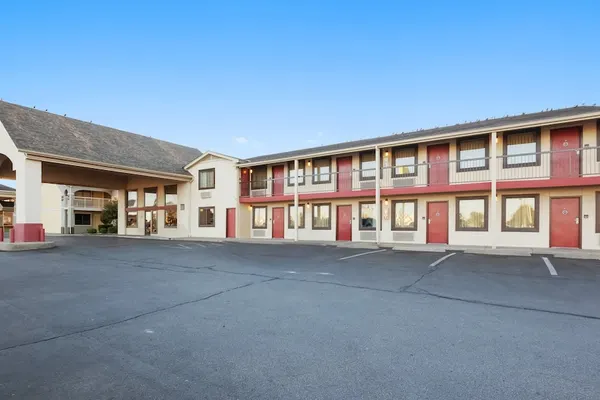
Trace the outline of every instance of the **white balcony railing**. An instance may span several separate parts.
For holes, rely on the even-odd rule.
[[[74,196],[71,201],[72,208],[85,209],[103,209],[104,207],[111,199],[101,198],[86,197]]]

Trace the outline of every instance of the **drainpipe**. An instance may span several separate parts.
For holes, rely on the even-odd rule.
[[[491,192],[490,205],[489,228],[490,240],[492,249],[496,249],[498,231],[497,214],[497,173],[498,162],[497,157],[497,132],[492,132],[490,135],[490,168]]]
[[[375,216],[376,242],[378,246],[380,243],[380,227],[383,221],[380,221],[381,217],[380,190],[380,150],[378,146],[375,146],[376,169],[375,174],[375,188],[376,192],[375,205]],[[360,214],[359,219],[360,221]]]
[[[74,195],[72,186],[68,187],[69,198],[67,202],[67,225],[68,234],[74,234],[73,221],[74,216],[73,215],[73,195]]]
[[[193,184],[195,179],[193,175],[191,183],[189,181],[188,200],[187,210],[188,218],[188,237],[192,237],[191,220],[192,222],[192,191],[194,186]]]
[[[294,222],[295,220],[294,229],[294,241],[298,242],[298,237],[299,215],[299,205],[298,182],[298,171],[299,163],[298,159],[294,159],[294,173],[295,177],[294,192],[294,206],[295,212],[294,210],[295,215]]]

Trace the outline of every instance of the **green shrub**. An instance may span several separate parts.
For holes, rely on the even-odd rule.
[[[87,228],[87,233],[90,234],[96,234],[97,232],[98,231],[94,228],[89,228],[88,230]]]
[[[114,226],[110,226],[109,228],[108,226],[108,233],[113,234],[117,234],[118,232],[118,227]]]
[[[105,226],[101,226],[100,228],[99,226],[98,232],[102,234],[106,234],[108,232],[108,228]]]

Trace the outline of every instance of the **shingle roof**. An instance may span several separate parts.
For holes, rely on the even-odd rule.
[[[0,191],[15,191],[15,189],[11,187],[1,184],[0,185]]]
[[[477,121],[435,128],[395,134],[373,138],[359,140],[340,143],[285,152],[271,154],[254,157],[247,159],[241,162],[252,163],[304,156],[316,153],[337,151],[365,146],[374,145],[423,137],[431,137],[463,131],[482,129],[488,129],[491,131],[496,128],[512,124],[522,124],[558,118],[566,118],[593,112],[600,112],[600,107],[596,106],[578,106],[574,107],[498,118]]]
[[[159,172],[187,175],[183,167],[201,154],[200,150],[156,139],[63,116],[6,102],[0,100],[0,120],[18,149],[69,157],[90,161]]]

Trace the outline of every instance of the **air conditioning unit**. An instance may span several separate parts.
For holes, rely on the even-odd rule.
[[[360,232],[360,240],[363,241],[375,241],[376,239],[376,232],[372,231],[367,231],[369,232]]]
[[[266,230],[253,230],[252,234],[254,238],[255,237],[266,237]]]
[[[266,193],[267,193],[266,189],[257,189],[255,190],[251,190],[251,197],[266,197]]]
[[[411,187],[416,185],[416,179],[414,178],[399,178],[397,179],[393,179],[393,186],[394,188],[407,187]]]
[[[393,241],[413,242],[415,241],[414,234],[413,232],[394,232],[393,235]]]
[[[360,181],[360,189],[375,189],[376,183],[374,180],[371,180],[367,181]]]
[[[201,192],[201,199],[208,199],[212,197],[212,192]]]

